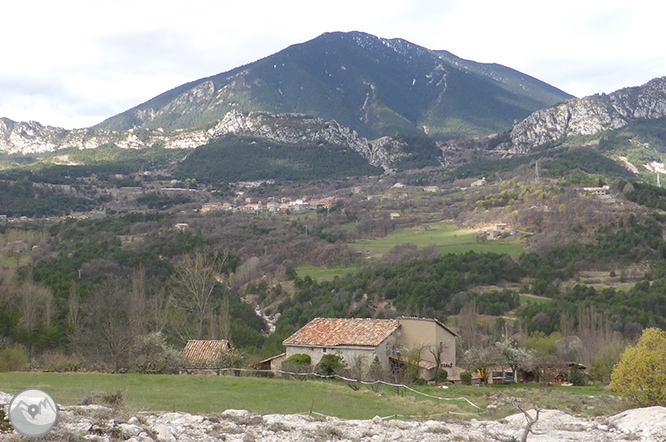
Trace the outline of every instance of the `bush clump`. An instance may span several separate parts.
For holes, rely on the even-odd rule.
[[[309,355],[305,354],[295,354],[285,360],[284,362],[287,363],[292,363],[296,364],[307,365],[311,364],[311,358]]]
[[[324,355],[316,367],[316,373],[326,376],[331,376],[338,373],[345,366],[344,362],[340,356],[336,355],[328,354],[329,355]]]
[[[295,354],[284,360],[282,365],[282,369],[288,372],[303,373],[307,373],[311,371],[311,357],[306,354]]]
[[[231,368],[243,368],[246,364],[248,355],[242,351],[237,349],[233,349],[222,352],[218,360],[218,367],[222,369]]]
[[[74,354],[69,355],[58,352],[49,351],[44,353],[34,362],[33,366],[43,371],[48,372],[64,373],[65,372],[76,372],[84,368],[85,361],[80,355]]]
[[[181,367],[181,358],[180,353],[168,345],[166,341],[166,337],[160,332],[155,332],[137,337],[132,348],[132,352],[134,363],[134,371],[141,373],[165,374],[172,373],[178,373]]]
[[[0,372],[22,371],[28,368],[29,360],[28,354],[22,346],[18,344],[7,348],[6,348],[0,352]]]

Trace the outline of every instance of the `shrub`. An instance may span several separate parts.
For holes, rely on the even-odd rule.
[[[596,353],[591,363],[589,371],[590,377],[595,380],[608,384],[610,383],[612,371],[614,367],[619,361],[624,349],[624,344],[618,343],[619,344],[610,345],[603,348]]]
[[[46,352],[39,357],[35,364],[37,368],[47,372],[56,372],[60,373],[65,372],[76,372],[84,366],[84,361],[82,357],[76,354],[68,355],[56,352]]]
[[[17,344],[12,347],[5,348],[0,354],[0,372],[22,371],[28,367],[29,359],[28,355],[24,348],[20,345]]]
[[[240,350],[236,349],[232,349],[227,351],[222,352],[218,360],[218,368],[240,368],[244,367],[247,359],[247,354]]]
[[[374,381],[379,380],[385,380],[386,374],[377,356],[375,356],[370,366],[369,371],[369,376],[370,380]]]
[[[666,364],[666,332],[656,328],[649,328],[644,330],[641,337],[636,345],[628,347],[622,355],[619,362],[613,371],[611,377],[611,389],[617,392],[627,394],[642,407],[657,405],[666,406],[666,372],[663,368]]]
[[[467,371],[460,373],[460,379],[462,384],[465,385],[472,385],[472,373]]]
[[[448,376],[448,372],[444,369],[439,369],[437,373],[436,380],[439,382],[444,382],[447,380]]]
[[[116,392],[112,393],[106,393],[101,395],[100,399],[102,403],[111,406],[115,408],[122,406],[123,402],[123,395],[121,390],[117,390]]]
[[[282,367],[283,370],[289,372],[302,373],[306,373],[311,371],[311,356],[304,354],[295,354],[284,360]]]
[[[181,363],[181,354],[166,343],[166,338],[161,332],[155,332],[137,337],[132,348],[132,352],[134,363],[134,370],[140,373],[154,373],[158,374],[173,373],[178,373]]]
[[[316,373],[327,376],[331,376],[338,373],[344,366],[344,362],[340,356],[336,355],[328,354],[329,355],[324,355],[316,367]]]
[[[285,360],[284,362],[287,363],[301,364],[302,365],[307,364],[307,365],[311,364],[311,358],[309,355],[305,354],[294,354]]]
[[[575,386],[583,386],[587,385],[586,379],[585,378],[585,374],[580,370],[576,368],[572,368],[570,373],[569,376],[569,382],[570,382]]]

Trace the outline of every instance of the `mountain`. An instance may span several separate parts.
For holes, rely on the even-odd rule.
[[[424,133],[436,138],[451,138],[492,133],[507,130],[515,121],[524,118],[534,111],[571,98],[568,94],[524,74],[496,64],[482,64],[464,60],[444,51],[433,51],[400,39],[384,39],[360,32],[324,34],[308,42],[291,46],[273,55],[230,71],[182,85],[101,123],[94,128],[109,130],[126,130],[137,127],[168,130],[198,128],[213,124],[232,110],[306,114],[327,120],[334,120],[370,139],[397,133],[413,134]]]
[[[315,150],[324,145],[335,148],[323,150],[334,156],[345,150],[352,151],[364,164],[389,170],[398,167],[418,167],[427,156],[429,165],[437,164],[437,159],[433,157],[433,149],[439,156],[442,152],[437,148],[423,144],[425,140],[412,139],[408,144],[403,137],[396,139],[385,137],[372,144],[349,129],[335,122],[298,114],[277,114],[266,112],[255,112],[245,113],[235,110],[229,112],[220,120],[210,127],[203,129],[165,131],[160,129],[135,128],[124,131],[117,131],[95,128],[71,130],[42,125],[36,122],[16,122],[0,117],[0,154],[28,154],[50,152],[65,148],[92,149],[105,145],[113,145],[126,149],[141,149],[155,146],[171,149],[192,149],[225,139],[225,145],[229,144],[229,136],[236,137],[238,146],[248,145],[243,139],[260,140],[281,148],[286,158],[293,155],[287,151],[290,146],[303,152],[305,147]],[[238,162],[238,158],[231,156],[224,160],[232,165]]]
[[[666,116],[666,77],[656,78],[641,86],[624,88],[610,94],[599,94],[579,99],[573,99],[552,107],[537,111],[513,127],[510,134],[512,151],[516,153],[527,153],[537,146],[567,137],[581,135],[593,135],[604,131],[622,128],[631,122],[639,120],[654,120]]]

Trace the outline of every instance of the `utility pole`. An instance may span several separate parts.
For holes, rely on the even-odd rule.
[[[540,180],[539,171],[539,164],[538,160],[536,160],[535,169],[535,181],[539,182],[538,181]]]

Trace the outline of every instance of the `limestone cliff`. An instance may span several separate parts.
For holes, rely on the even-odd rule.
[[[603,131],[621,128],[634,119],[654,119],[666,116],[666,77],[654,79],[642,86],[622,89],[610,94],[593,95],[582,99],[573,99],[552,107],[537,111],[513,127],[511,133],[512,153],[527,153],[536,146],[568,136],[585,135],[592,135]]]
[[[245,137],[254,137],[284,144],[315,143],[328,143],[349,148],[357,152],[372,165],[389,168],[395,156],[382,148],[383,144],[372,148],[365,138],[360,137],[353,131],[333,121],[329,121],[297,114],[278,114],[266,112],[254,112],[246,113],[235,110],[229,112],[218,122],[206,129],[165,131],[161,129],[136,128],[125,131],[116,131],[92,128],[86,129],[70,130],[42,125],[36,122],[14,122],[8,119],[0,119],[0,152],[8,154],[25,154],[55,151],[62,148],[73,147],[80,149],[93,149],[99,146],[112,143],[122,148],[139,149],[156,145],[160,145],[166,148],[195,148],[230,134]]]

